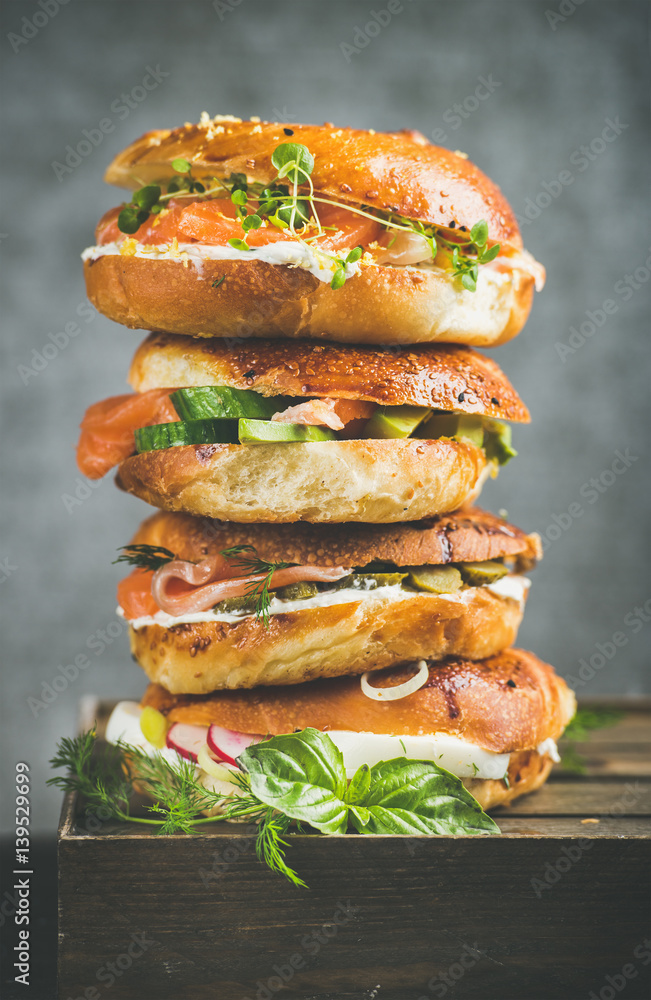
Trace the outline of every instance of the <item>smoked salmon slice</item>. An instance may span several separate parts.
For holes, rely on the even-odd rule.
[[[81,424],[81,431],[77,447],[77,463],[81,473],[91,479],[100,479],[116,465],[135,452],[134,431],[141,427],[162,423],[177,422],[179,418],[169,398],[173,388],[151,390],[141,394],[127,394],[109,398],[92,405],[87,409]]]

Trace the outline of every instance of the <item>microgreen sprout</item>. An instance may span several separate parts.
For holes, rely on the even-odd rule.
[[[271,163],[278,173],[271,183],[249,182],[244,173],[231,173],[228,178],[214,178],[208,187],[192,177],[192,164],[185,158],[175,158],[170,165],[177,175],[170,181],[164,194],[159,185],[146,185],[134,192],[131,203],[124,206],[118,218],[118,228],[131,236],[151,215],[159,213],[170,198],[229,196],[242,227],[244,239],[230,238],[227,244],[238,251],[250,250],[245,234],[269,224],[288,233],[307,248],[324,236],[326,230],[319,218],[317,205],[329,205],[381,224],[394,233],[388,247],[392,245],[400,231],[418,234],[428,245],[433,260],[441,249],[447,253],[453,275],[467,291],[476,291],[480,266],[494,260],[500,250],[500,244],[488,245],[488,224],[483,219],[476,223],[468,234],[462,226],[451,235],[449,230],[392,213],[387,216],[366,206],[358,207],[315,194],[312,178],[314,158],[307,147],[299,143],[287,142],[277,145],[271,156]],[[347,265],[356,263],[362,256],[363,248],[356,247],[343,258],[319,248],[321,256],[330,261],[333,271],[331,287],[337,289],[343,286],[348,275]]]

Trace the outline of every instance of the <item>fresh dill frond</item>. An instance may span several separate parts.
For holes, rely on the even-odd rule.
[[[135,544],[120,547],[121,555],[112,564],[124,562],[136,567],[148,570],[157,570],[168,562],[178,559],[178,556],[165,547],[145,544]]]
[[[230,560],[234,565],[242,570],[241,576],[258,576],[262,579],[250,581],[244,596],[253,596],[256,600],[255,618],[262,618],[265,627],[269,626],[269,608],[271,600],[269,589],[273,575],[278,570],[286,568],[292,564],[283,561],[273,562],[267,562],[259,557],[255,548],[251,545],[239,545],[221,550],[221,554]]]

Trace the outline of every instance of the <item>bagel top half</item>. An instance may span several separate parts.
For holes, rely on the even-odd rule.
[[[539,535],[527,533],[494,514],[477,507],[468,508],[422,521],[391,525],[377,524],[239,524],[195,517],[180,513],[158,512],[143,521],[131,543],[168,548],[178,559],[199,562],[233,546],[253,545],[259,557],[267,561],[304,565],[364,567],[376,561],[389,562],[397,567],[475,562],[510,558],[517,573],[530,569],[542,556]]]
[[[99,310],[124,325],[194,336],[304,337],[354,343],[411,343],[433,341],[491,346],[516,336],[528,317],[534,288],[544,285],[544,269],[524,250],[515,215],[498,187],[461,153],[435,146],[414,130],[390,133],[324,126],[273,123],[204,116],[199,124],[149,132],[121,152],[107,169],[106,181],[128,188],[161,187],[163,213],[148,216],[127,238],[118,225],[119,208],[107,213],[98,226],[96,242],[83,253],[88,295]],[[305,147],[314,161],[311,176],[297,190],[310,204],[307,225],[279,233],[263,210],[262,225],[245,231],[230,202],[233,183],[247,190],[247,215],[257,214],[264,187],[283,182],[271,159],[278,146]],[[496,259],[479,264],[476,289],[469,288],[454,271],[452,249],[459,246],[462,259],[481,254],[469,235],[479,221],[487,224],[487,248],[500,246]],[[180,178],[172,165],[180,160],[191,164],[190,178],[201,189],[167,192],[169,183]],[[347,254],[359,245],[362,259],[346,262]],[[335,273],[345,274],[345,283],[331,284]],[[438,239],[434,256],[425,236]],[[208,212],[196,212],[196,205],[208,203]]]
[[[277,735],[309,727],[406,736],[418,736],[437,733],[454,735],[495,753],[508,753],[535,748],[548,739],[557,740],[576,711],[574,695],[552,667],[525,650],[508,649],[479,662],[452,657],[429,665],[429,676],[425,684],[413,693],[395,701],[378,701],[365,696],[358,677],[344,677],[315,681],[295,686],[260,688],[249,691],[216,691],[207,695],[172,695],[159,685],[151,684],[144,695],[142,706],[150,705],[167,716],[169,721],[203,726],[214,724],[239,732]],[[413,675],[413,666],[403,666],[373,676],[373,686],[379,688],[399,685]]]
[[[346,347],[335,344],[314,344],[310,342],[256,341],[244,338],[199,340],[153,332],[136,351],[129,373],[130,386],[138,393],[168,387],[223,385],[238,389],[249,389],[266,396],[325,397],[366,401],[382,406],[415,405],[518,422],[529,422],[529,412],[506,376],[493,360],[472,349],[454,345],[422,345],[388,348],[363,345]]]

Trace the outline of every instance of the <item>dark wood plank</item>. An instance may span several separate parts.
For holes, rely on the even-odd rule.
[[[125,969],[111,995],[127,1000],[146,997],[192,1000],[218,996],[222,1000],[253,999],[286,979],[284,996],[366,998],[379,987],[382,1000],[435,995],[436,986],[472,947],[479,949],[479,957],[463,974],[463,1000],[551,1000],[573,1000],[606,983],[605,975],[619,970],[645,936],[648,896],[649,841],[597,839],[574,843],[574,856],[563,852],[564,843],[533,839],[325,838],[299,837],[292,841],[291,861],[311,887],[300,891],[260,867],[249,849],[208,878],[213,866],[214,841],[194,838],[103,839],[100,860],[96,838],[62,840],[60,858],[61,997],[79,997],[107,965],[125,955],[133,934],[144,935],[146,950]],[[640,975],[627,989],[627,999],[645,996],[647,969],[638,962]]]
[[[269,1000],[276,995],[308,1000],[424,1000],[443,995],[473,1000],[572,1000],[611,988],[608,979],[630,964],[636,975],[626,983],[626,1000],[648,996],[651,965],[644,965],[651,866],[651,782],[639,775],[640,741],[651,714],[632,710],[613,730],[602,730],[582,745],[593,773],[582,779],[557,773],[541,791],[494,814],[504,835],[493,838],[416,838],[289,835],[289,861],[309,883],[310,890],[297,890],[256,861],[251,828],[219,823],[203,836],[156,837],[146,828],[112,822],[97,825],[81,816],[73,796],[65,798],[60,827],[60,1000],[100,1000],[106,993],[117,1000],[214,1000]],[[110,705],[87,705],[86,719],[106,720]],[[134,935],[145,935],[138,957],[129,957]],[[617,728],[616,739],[601,739]]]

